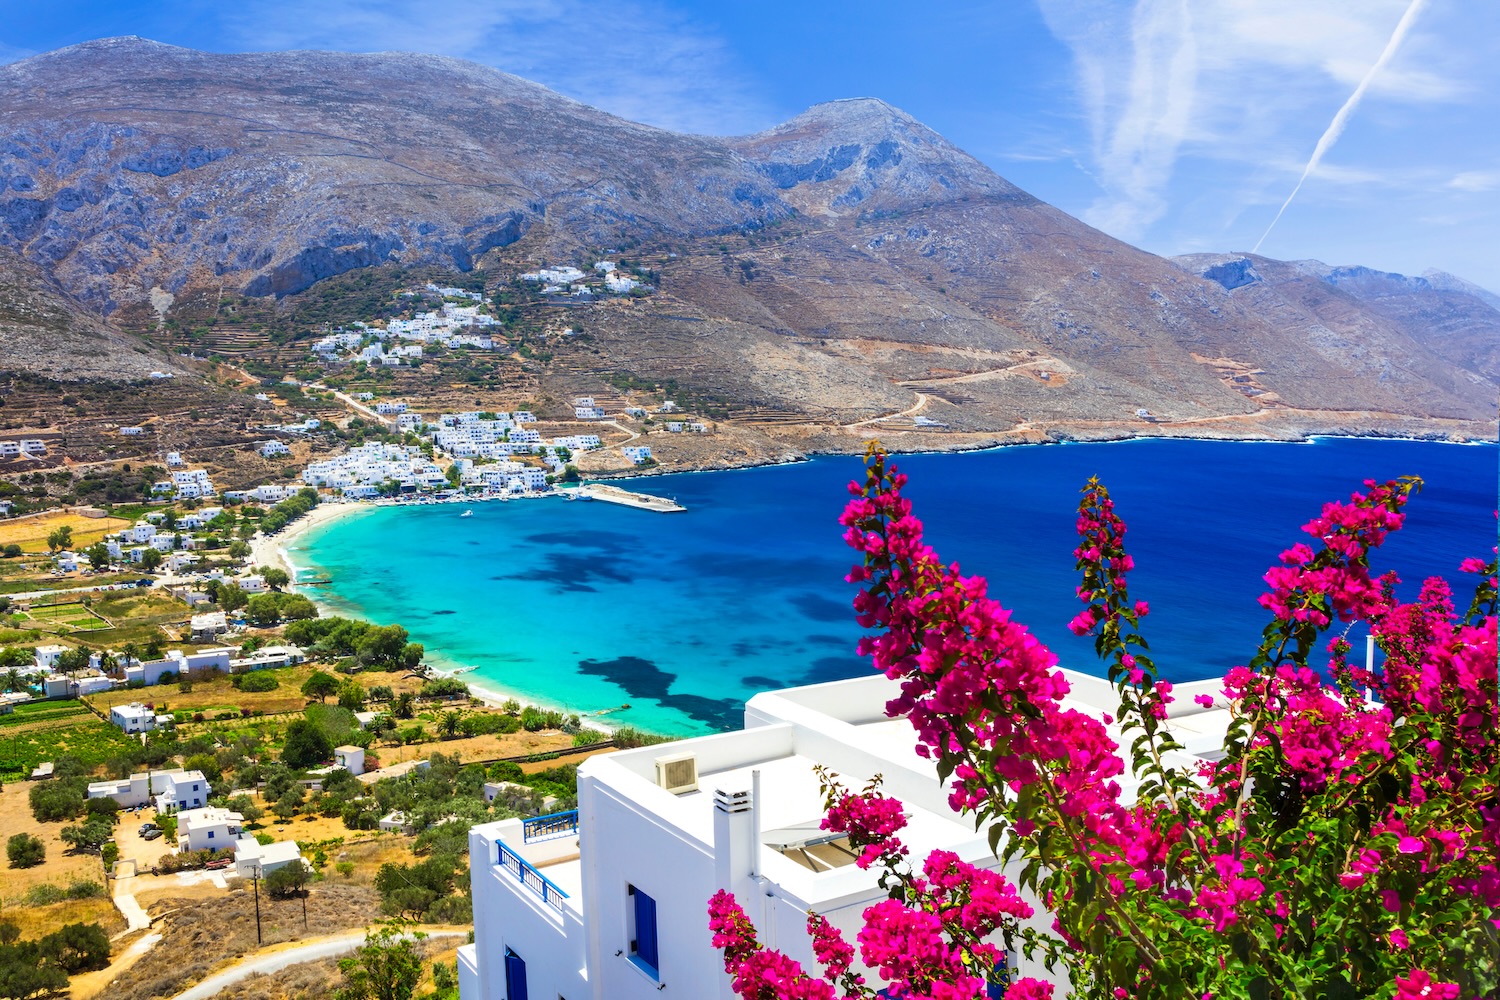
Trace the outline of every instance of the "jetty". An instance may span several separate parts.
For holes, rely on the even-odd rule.
[[[614,503],[644,510],[667,513],[684,511],[687,509],[672,499],[627,491],[619,487],[602,484],[588,484],[577,488],[577,493],[581,499],[591,499]]]

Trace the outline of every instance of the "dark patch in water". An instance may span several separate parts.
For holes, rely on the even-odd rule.
[[[664,671],[651,660],[633,656],[623,656],[608,660],[583,659],[579,661],[580,672],[586,676],[600,677],[622,688],[633,698],[665,699],[672,681],[676,679],[676,675]]]
[[[471,539],[467,540],[467,544],[476,546],[480,544],[478,540]]]
[[[789,598],[789,603],[801,611],[804,616],[812,620],[824,623],[842,623],[852,620],[853,613],[849,604],[836,601],[816,592],[806,592]]]
[[[440,615],[452,615],[457,613],[455,610],[447,609],[432,611],[431,614],[435,616]]]
[[[839,646],[850,649],[854,647],[855,639],[852,637],[827,634],[813,634],[805,637],[806,642],[815,644]]]
[[[761,689],[777,689],[785,687],[785,682],[772,678],[759,675],[752,675],[743,678],[744,684],[749,687]]]
[[[705,552],[678,558],[679,575],[689,578],[719,578],[737,581],[754,578],[760,587],[791,589],[798,586],[806,586],[809,580],[821,580],[828,577],[828,564],[818,559],[778,559],[741,553]]]
[[[601,677],[623,689],[633,699],[649,698],[665,708],[671,708],[720,731],[738,727],[742,721],[742,704],[735,699],[716,699],[690,694],[668,694],[669,689],[676,676],[663,670],[652,661],[636,656],[623,656],[608,660],[583,659],[579,661],[579,670],[583,675]]]
[[[866,660],[853,656],[840,657],[829,656],[816,659],[798,682],[799,685],[814,684],[863,676],[870,673],[871,669]]]
[[[632,577],[610,561],[596,556],[554,552],[546,555],[540,565],[521,572],[493,577],[497,580],[525,580],[551,583],[556,592],[597,592],[597,587],[590,585],[590,581],[609,581],[619,583],[628,583]]]
[[[547,532],[528,535],[522,541],[526,544],[594,549],[613,554],[624,554],[628,549],[624,541],[617,535],[606,532],[595,531],[579,533]]]

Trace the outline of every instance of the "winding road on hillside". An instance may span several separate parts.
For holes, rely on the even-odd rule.
[[[223,989],[255,974],[270,974],[290,966],[345,954],[353,951],[365,942],[366,932],[361,930],[322,938],[282,950],[251,955],[183,992],[176,995],[175,1000],[208,1000]],[[455,930],[425,931],[427,938],[456,937],[466,936],[467,932]]]

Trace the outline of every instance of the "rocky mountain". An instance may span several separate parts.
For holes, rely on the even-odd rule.
[[[758,135],[730,138],[680,135],[618,119],[513,76],[464,62],[421,55],[316,53],[212,55],[134,39],[109,39],[0,67],[0,240],[101,316],[141,329],[245,295],[294,313],[315,284],[333,275],[391,265],[483,270],[493,289],[536,263],[582,263],[622,249],[653,266],[657,292],[644,300],[594,303],[567,312],[590,335],[587,346],[562,346],[538,384],[560,395],[615,380],[671,381],[730,406],[769,409],[858,433],[866,421],[889,418],[882,428],[946,427],[955,433],[1290,432],[1331,428],[1476,433],[1495,418],[1495,303],[1455,279],[1406,279],[1243,256],[1167,260],[1114,240],[1017,188],[906,114],[877,100],[832,101]]]
[[[182,374],[182,368],[166,354],[112,328],[97,315],[75,301],[39,266],[6,247],[0,249],[0,369],[64,381],[87,379],[130,380],[149,378],[152,372]]]

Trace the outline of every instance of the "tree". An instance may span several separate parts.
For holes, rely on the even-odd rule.
[[[401,665],[407,669],[414,669],[420,665],[425,655],[425,647],[420,643],[408,643],[401,651]]]
[[[54,552],[70,548],[72,544],[72,527],[65,525],[50,531],[47,538],[47,544],[50,551]]]
[[[96,817],[90,817],[84,824],[64,827],[59,834],[60,839],[74,851],[81,852],[96,852],[113,837],[112,824]]]
[[[59,822],[75,818],[82,812],[85,795],[85,783],[76,779],[56,779],[34,785],[29,792],[29,804],[36,822]]]
[[[362,664],[369,665],[399,664],[408,640],[408,631],[399,625],[374,626],[367,630],[359,642],[355,652],[356,659]]]
[[[338,702],[339,706],[355,712],[363,711],[365,702],[365,693],[363,687],[356,681],[350,679],[340,684],[338,692]]]
[[[164,560],[160,551],[153,547],[147,547],[141,554],[140,563],[143,569],[149,572],[153,572],[160,568]]]
[[[238,559],[243,559],[247,557],[252,553],[249,545],[246,541],[237,539],[229,544],[228,549],[228,553],[231,558]]]
[[[38,950],[42,958],[71,975],[87,971],[102,969],[109,965],[111,948],[108,937],[98,924],[73,923],[65,925],[57,931],[42,938],[38,944]]]
[[[53,964],[42,960],[38,941],[18,941],[19,931],[15,924],[8,921],[0,921],[0,997],[4,1000],[25,1000],[67,990],[68,974]]]
[[[333,753],[333,746],[317,726],[306,720],[299,719],[291,722],[288,727],[286,739],[280,759],[291,768],[302,769],[316,766],[331,758]]]
[[[411,692],[401,692],[396,698],[392,706],[392,713],[396,719],[411,719],[414,715],[415,695]]]
[[[275,591],[280,591],[290,583],[290,576],[285,570],[277,567],[261,567],[260,573],[266,584]]]
[[[289,897],[300,893],[311,879],[311,874],[302,862],[294,861],[270,872],[265,878],[265,886],[270,895],[277,898]]]
[[[97,542],[85,551],[91,567],[95,570],[105,569],[110,563],[110,555],[107,547],[101,542]]]
[[[303,684],[301,688],[301,694],[308,698],[316,698],[321,702],[326,702],[327,697],[338,694],[342,685],[338,678],[323,671],[314,671]]]
[[[418,943],[426,937],[421,932],[403,932],[401,922],[392,922],[369,934],[364,945],[358,948],[354,955],[339,961],[342,983],[335,993],[335,1000],[410,1000],[422,976],[423,958]]]
[[[45,861],[45,844],[40,838],[26,833],[19,833],[10,837],[7,842],[7,857],[11,868],[28,868],[37,866]]]
[[[74,647],[59,653],[56,660],[56,668],[60,673],[71,674],[81,672],[89,668],[91,658],[90,651],[82,648]]]
[[[276,624],[280,619],[280,594],[264,593],[250,597],[246,606],[246,616],[254,624],[260,626],[268,626]]]
[[[272,810],[279,819],[286,821],[290,819],[301,805],[304,799],[304,794],[301,785],[294,785],[289,788],[273,803]]]
[[[1369,556],[1402,521],[1418,479],[1371,483],[1347,503],[1330,503],[1304,529],[1318,542],[1283,551],[1260,602],[1272,615],[1253,658],[1226,674],[1221,696],[1198,696],[1205,709],[1226,702],[1230,720],[1223,750],[1184,762],[1167,721],[1173,685],[1158,678],[1140,625],[1150,608],[1128,595],[1124,528],[1103,485],[1090,480],[1079,508],[1078,594],[1087,606],[1069,627],[1093,636],[1119,700],[1114,731],[1132,738],[1127,752],[1101,720],[1063,706],[1068,687],[1054,656],[987,594],[984,579],[963,577],[925,545],[899,475],[872,449],[867,482],[845,511],[846,540],[864,556],[848,577],[863,587],[854,603],[862,625],[877,630],[860,647],[902,691],[888,711],[908,718],[959,808],[985,829],[1001,861],[1020,871],[1020,886],[1051,907],[1055,921],[1023,923],[1033,910],[1006,878],[934,851],[918,873],[896,834],[906,822],[899,802],[880,793],[878,780],[856,793],[825,774],[826,830],[847,835],[860,867],[877,868],[889,897],[866,910],[859,955],[901,995],[978,996],[1000,955],[991,936],[1065,971],[1078,997],[1277,999],[1310,996],[1410,1000],[1494,995],[1500,987],[1493,922],[1500,895],[1496,661],[1497,562],[1469,558],[1460,569],[1482,577],[1467,613],[1457,614],[1446,581],[1429,579],[1415,604],[1396,600],[1393,575],[1372,577]],[[807,921],[823,979],[761,944],[739,903],[722,890],[710,902],[710,928],[742,998],[827,996],[872,997],[875,991],[849,971],[855,950],[819,915]],[[1349,665],[1342,633],[1330,644],[1327,678],[1308,664],[1333,621],[1367,623],[1386,659],[1377,671]],[[1022,978],[1007,993],[1036,1000],[1052,996],[1051,984]],[[1135,801],[1122,800],[1118,777],[1129,766]]]
[[[249,597],[237,583],[226,581],[220,584],[217,591],[216,601],[221,609],[226,612],[231,612],[245,607],[248,602]]]

